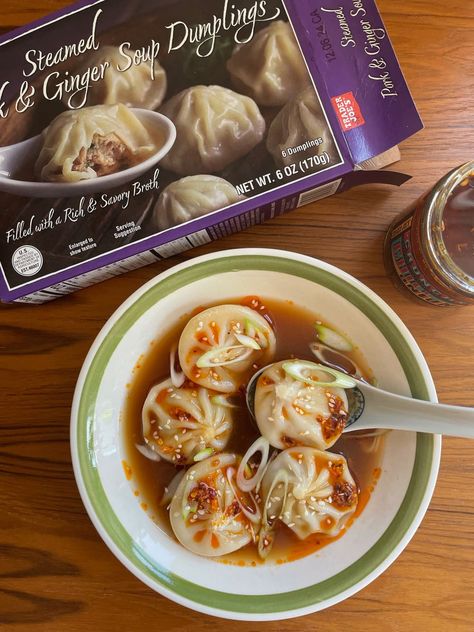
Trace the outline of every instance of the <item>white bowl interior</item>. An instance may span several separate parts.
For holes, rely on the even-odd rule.
[[[126,481],[121,461],[127,458],[124,450],[120,418],[133,368],[140,355],[147,352],[150,343],[179,316],[192,311],[196,306],[213,302],[222,302],[251,294],[269,298],[290,300],[322,316],[346,334],[360,347],[383,389],[410,396],[410,388],[403,368],[397,355],[374,322],[351,302],[334,291],[305,278],[275,271],[252,269],[226,272],[193,281],[177,289],[149,308],[133,322],[117,345],[105,368],[98,392],[93,418],[93,456],[102,485],[113,512],[130,537],[134,548],[149,567],[154,565],[182,579],[210,590],[238,595],[276,595],[302,589],[324,582],[351,567],[377,544],[395,519],[410,486],[417,447],[417,433],[394,431],[388,435],[381,465],[382,474],[367,506],[344,537],[308,557],[282,565],[267,564],[256,567],[242,567],[226,565],[190,553],[161,530],[140,507],[140,499],[134,496],[134,481]],[[142,577],[149,585],[173,598],[173,593],[163,589],[159,581]],[[213,612],[212,606],[207,609],[178,596],[176,600],[204,611]],[[332,602],[319,603],[316,597],[314,604],[299,613],[320,609]],[[387,567],[389,556],[396,557],[390,548],[382,554],[382,561]],[[105,538],[99,519],[93,515],[93,519]],[[122,557],[123,561],[135,572],[134,565]],[[238,610],[245,612],[244,601]],[[436,466],[428,462],[428,470]],[[270,615],[259,618],[276,618]],[[343,597],[342,593],[332,603]]]

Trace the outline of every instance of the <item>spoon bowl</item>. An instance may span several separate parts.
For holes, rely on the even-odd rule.
[[[343,433],[347,433],[359,430],[378,429],[387,429],[413,431],[469,438],[474,438],[474,408],[433,403],[393,394],[373,386],[358,378],[352,378],[354,385],[346,390],[349,405],[348,416]],[[253,375],[246,388],[246,403],[251,416],[255,421],[255,413],[254,408],[256,387],[260,375],[273,365],[269,365],[260,369]],[[320,364],[308,363],[313,365],[315,369],[323,370],[329,370],[347,379],[346,374]]]
[[[72,183],[56,182],[43,182],[20,179],[19,175],[33,170],[32,166],[41,149],[43,140],[43,133],[16,144],[0,148],[0,190],[12,194],[37,198],[55,198],[81,196],[109,190],[136,180],[154,166],[166,156],[176,141],[176,128],[171,120],[158,112],[135,108],[131,110],[148,130],[153,129],[162,134],[163,142],[155,153],[144,161],[124,170],[108,175]]]

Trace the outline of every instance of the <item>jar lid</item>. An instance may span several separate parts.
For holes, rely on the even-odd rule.
[[[474,161],[470,161],[451,172],[436,185],[427,200],[426,220],[423,224],[427,247],[427,254],[434,264],[437,272],[446,284],[461,292],[470,296],[474,296]]]

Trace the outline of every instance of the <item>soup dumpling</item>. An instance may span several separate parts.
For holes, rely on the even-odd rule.
[[[186,89],[166,102],[160,111],[174,122],[177,130],[177,139],[172,149],[161,162],[163,167],[180,175],[210,174],[221,171],[233,162],[249,153],[263,138],[266,125],[257,105],[252,99],[220,86],[208,86],[200,85]]]
[[[342,455],[325,452],[309,447],[289,448],[280,453],[270,464],[262,480],[261,495],[263,502],[263,528],[269,545],[272,537],[268,535],[278,519],[285,524],[302,540],[313,534],[319,533],[335,537],[343,528],[356,509],[358,501],[358,492],[356,484],[349,470],[346,459]]]
[[[333,146],[331,138],[331,134],[318,98],[313,87],[308,87],[289,101],[275,118],[270,126],[267,139],[267,148],[278,166],[285,166],[297,161],[332,150]],[[289,149],[298,147],[309,141],[314,141],[320,138],[322,139],[322,144],[310,147],[304,151],[300,151],[296,155],[288,154],[284,157],[282,153]]]
[[[224,179],[211,175],[196,175],[186,177],[172,183],[161,193],[155,206],[154,213],[160,230],[165,230],[174,226],[197,218],[212,212],[222,209],[238,202],[246,198],[239,194],[233,185]]]
[[[112,174],[126,169],[147,159],[157,151],[157,142],[131,110],[123,105],[104,105],[66,111],[57,116],[43,133],[43,145],[35,165],[35,174],[41,181],[58,182],[78,182]]]
[[[276,341],[274,332],[268,321],[255,311],[245,306],[229,304],[210,308],[198,314],[189,321],[182,333],[179,343],[179,361],[184,373],[190,380],[207,388],[224,393],[236,393],[248,377],[248,372],[271,361],[275,351]]]
[[[149,61],[132,66],[124,71],[120,69],[127,67],[128,61],[120,52],[118,47],[112,46],[102,46],[90,55],[75,70],[76,74],[83,74],[90,68],[108,63],[103,79],[91,85],[85,105],[110,105],[122,103],[126,106],[154,110],[162,104],[167,90],[167,74],[158,61],[153,64],[153,78]],[[69,96],[64,97],[64,102],[70,107],[78,107],[82,105],[79,101],[83,99],[83,93],[78,96],[74,96],[71,101]],[[133,58],[135,51],[129,49],[126,54]]]
[[[232,412],[230,408],[219,404],[213,399],[214,393],[196,385],[187,383],[179,389],[173,386],[171,378],[151,388],[145,401],[142,412],[143,435],[148,446],[163,458],[176,464],[192,464],[195,457],[208,456],[224,450],[231,434],[233,426]]]
[[[287,361],[282,361],[267,368],[258,379],[255,391],[254,407],[255,417],[260,431],[273,447],[283,449],[297,445],[311,446],[323,450],[331,447],[343,432],[348,416],[348,401],[344,389],[335,387],[319,387],[295,378],[284,370]],[[308,375],[317,380],[325,380],[325,371],[308,369]],[[307,363],[309,367],[313,363]]]
[[[207,459],[191,467],[180,482],[170,506],[170,518],[171,526],[179,542],[193,553],[204,556],[217,556],[230,553],[247,545],[253,539],[251,523],[242,511],[236,495],[235,479],[228,475],[238,467],[238,457],[233,454],[222,454]]]
[[[258,32],[250,42],[237,46],[227,64],[233,83],[237,90],[241,91],[255,100],[259,105],[276,107],[285,105],[290,99],[310,82],[309,74],[297,41],[289,23],[280,20],[274,22],[269,26]]]

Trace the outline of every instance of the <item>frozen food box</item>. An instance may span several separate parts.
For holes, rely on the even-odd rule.
[[[397,145],[422,127],[421,123],[374,0],[92,0],[78,4],[4,36],[0,41],[2,72],[0,83],[0,296],[3,301],[42,302],[243,229],[355,185],[371,182],[402,183],[408,176],[379,169],[399,158]]]

